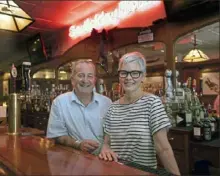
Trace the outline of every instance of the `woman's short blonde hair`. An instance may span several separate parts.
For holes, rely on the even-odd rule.
[[[140,65],[141,71],[146,72],[146,60],[144,56],[144,55],[139,52],[131,52],[129,53],[128,53],[122,56],[119,62],[119,65],[118,70],[122,70],[121,69],[123,65],[124,64],[132,62],[136,62]]]

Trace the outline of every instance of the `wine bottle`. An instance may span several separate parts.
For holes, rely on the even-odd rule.
[[[212,110],[212,115],[209,117],[211,126],[212,135],[214,135],[217,130],[217,122],[214,116],[214,114]]]
[[[185,100],[185,118],[186,126],[189,127],[187,126],[192,126],[192,111],[189,109],[188,104]]]

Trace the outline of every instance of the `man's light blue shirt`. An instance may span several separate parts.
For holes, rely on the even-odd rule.
[[[72,92],[68,92],[57,97],[53,102],[48,123],[47,134],[47,138],[53,138],[61,136],[70,136],[78,140],[89,139],[95,140],[98,142],[103,139],[103,126],[102,126],[104,119],[106,113],[108,109],[112,102],[109,98],[94,92],[92,101],[86,106],[82,104],[73,91]]]

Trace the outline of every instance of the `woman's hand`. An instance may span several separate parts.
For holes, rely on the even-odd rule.
[[[118,159],[118,155],[110,149],[110,147],[106,144],[104,144],[99,155],[99,158],[104,160],[107,161],[116,161],[117,163]]]

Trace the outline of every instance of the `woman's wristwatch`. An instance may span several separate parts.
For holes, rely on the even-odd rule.
[[[81,140],[80,142],[80,140],[76,140],[74,143],[74,148],[76,149],[80,149]]]

